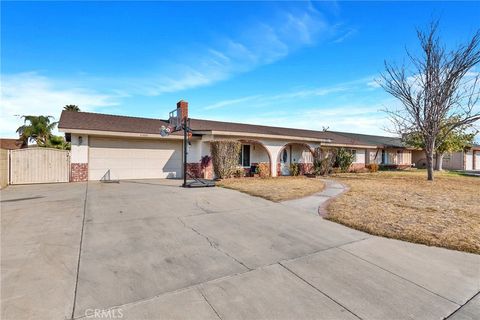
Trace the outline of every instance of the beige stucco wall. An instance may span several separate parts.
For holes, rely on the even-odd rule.
[[[267,150],[262,145],[258,144],[249,144],[251,145],[250,150],[251,153],[250,158],[251,163],[259,163],[263,162],[265,163],[269,163],[269,156]]]
[[[0,188],[3,188],[8,185],[8,175],[9,171],[8,156],[8,150],[4,149],[0,149]]]
[[[356,150],[356,155],[353,163],[360,164],[364,164],[366,163],[365,150],[366,149],[353,149]]]
[[[71,163],[88,163],[88,153],[89,137],[88,135],[84,135],[72,134],[71,137]],[[81,144],[80,141],[80,136],[81,138]]]
[[[297,144],[293,144],[291,150],[292,154],[291,155],[292,163],[313,163],[313,156],[311,152],[309,151],[305,145]]]

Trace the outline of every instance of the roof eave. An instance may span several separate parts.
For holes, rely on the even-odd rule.
[[[143,138],[164,139],[168,139],[179,140],[183,139],[183,135],[170,135],[163,137],[159,134],[132,132],[127,132],[95,130],[67,128],[63,128],[59,127],[58,129],[60,132],[78,134],[90,135],[107,136],[113,136],[130,137]]]

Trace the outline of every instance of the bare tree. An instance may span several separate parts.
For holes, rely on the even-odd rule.
[[[437,142],[443,141],[452,131],[459,127],[471,125],[480,119],[480,111],[477,104],[479,99],[480,93],[478,86],[479,82],[479,73],[475,73],[472,69],[480,62],[480,52],[479,48],[480,36],[480,30],[474,35],[468,43],[460,45],[454,51],[446,51],[445,47],[441,44],[437,35],[438,22],[433,22],[426,32],[417,29],[417,34],[423,54],[416,56],[407,52],[411,68],[401,67],[385,62],[385,71],[381,76],[380,85],[390,94],[401,101],[402,105],[399,109],[386,109],[394,126],[394,131],[401,135],[416,133],[420,135],[424,142],[428,173],[428,180],[433,180],[433,158]]]

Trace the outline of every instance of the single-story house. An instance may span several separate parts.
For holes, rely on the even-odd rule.
[[[404,147],[399,138],[384,137],[337,132],[308,130],[195,119],[189,121],[192,134],[188,148],[188,172],[197,176],[213,177],[213,171],[211,167],[202,170],[200,165],[202,157],[210,154],[210,141],[232,139],[242,142],[242,150],[239,156],[239,164],[246,172],[259,163],[269,163],[271,176],[290,175],[290,163],[297,163],[302,173],[310,171],[313,166],[314,151],[317,147],[326,148],[345,148],[351,151],[355,158],[352,168],[362,168],[371,162],[389,166],[409,167],[412,163],[412,149]],[[160,134],[160,127],[168,125],[168,120],[154,119],[70,111],[62,111],[58,127],[71,142],[71,181],[100,180],[109,170],[111,178],[120,179],[177,178],[182,177],[183,149],[183,132],[175,132],[163,138]],[[177,107],[188,112],[188,102],[180,101]]]

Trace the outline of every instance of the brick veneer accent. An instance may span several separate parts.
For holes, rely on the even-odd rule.
[[[300,173],[302,175],[308,174],[313,172],[313,163],[297,163],[299,167]],[[277,164],[277,176],[281,176],[281,165],[278,161]]]
[[[308,174],[313,172],[313,163],[299,163],[300,174],[303,175]]]
[[[363,163],[353,163],[350,167],[349,171],[353,171],[358,170],[365,168],[365,164]]]
[[[87,181],[88,179],[88,163],[71,163],[70,180],[70,182],[74,182]]]
[[[194,177],[199,178],[209,179],[213,179],[213,166],[210,161],[210,166],[203,169],[201,168],[201,164],[199,163],[187,163],[187,172]]]
[[[201,167],[200,163],[187,163],[187,173],[192,176],[198,178],[202,178],[201,173]],[[187,178],[189,177],[188,175]]]

